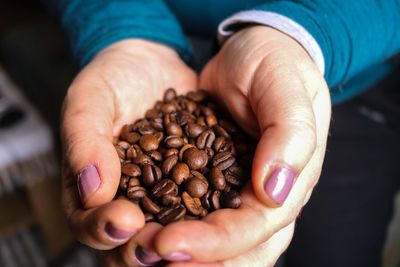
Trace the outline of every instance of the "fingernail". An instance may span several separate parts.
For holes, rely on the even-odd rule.
[[[193,258],[189,255],[185,253],[181,252],[173,252],[163,257],[165,259],[169,261],[187,261],[192,259]]]
[[[82,202],[85,202],[88,196],[99,187],[100,183],[100,177],[98,172],[95,166],[93,165],[88,165],[88,166],[81,170],[77,177],[77,181],[79,194]]]
[[[109,222],[105,224],[105,231],[108,236],[114,241],[118,241],[126,239],[132,236],[137,230],[130,230],[130,231],[122,229]]]
[[[162,260],[162,258],[157,255],[153,253],[151,253],[142,247],[141,246],[137,246],[135,250],[135,255],[136,259],[141,266],[152,266],[156,263]]]
[[[296,172],[288,167],[278,167],[274,169],[274,170],[268,178],[266,183],[264,189],[271,199],[278,204],[282,205],[286,199],[292,187],[294,182],[294,178],[296,177]]]

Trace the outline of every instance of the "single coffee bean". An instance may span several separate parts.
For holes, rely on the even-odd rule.
[[[203,207],[209,211],[213,210],[212,209],[212,207],[210,201],[211,196],[213,191],[210,188],[201,198],[201,202]]]
[[[140,126],[138,126],[138,130],[137,131],[142,135],[150,134],[154,134],[155,133],[155,129],[151,126],[150,122],[146,122],[149,124],[140,124]]]
[[[207,214],[208,216],[208,211],[204,208],[202,206],[202,209],[199,215],[200,218],[202,218],[206,216]]]
[[[119,188],[123,191],[126,191],[128,187],[129,177],[130,179],[130,177],[126,175],[122,175],[120,179],[120,184]]]
[[[128,188],[136,186],[141,186],[141,184],[138,178],[134,177],[131,177],[129,180],[128,184]]]
[[[155,109],[150,109],[146,111],[145,115],[146,119],[151,120],[159,117],[160,116],[159,112]]]
[[[164,153],[164,157],[166,158],[170,156],[177,155],[178,155],[179,151],[175,148],[171,148],[169,149]]]
[[[205,152],[194,147],[186,150],[183,154],[183,161],[188,165],[190,169],[195,170],[200,169],[206,166],[208,161],[208,157],[206,153]]]
[[[156,215],[158,220],[162,225],[166,225],[172,222],[182,220],[184,217],[186,213],[186,210],[184,206],[182,205],[178,205],[170,207],[162,208],[160,212]]]
[[[146,134],[142,136],[139,141],[140,147],[145,151],[149,151],[158,149],[159,143],[156,137],[152,134]]]
[[[225,171],[225,178],[227,182],[234,186],[236,186],[240,187],[244,185],[249,178],[249,175],[243,168],[235,166],[231,166],[228,170]]]
[[[186,191],[193,197],[198,198],[202,197],[207,191],[208,189],[208,184],[201,179],[194,177],[192,177],[188,179],[188,180],[185,184]]]
[[[199,198],[195,197],[192,197],[188,192],[183,192],[182,195],[182,200],[187,210],[192,214],[197,216],[198,215],[202,212],[203,207],[201,206],[201,202]]]
[[[241,205],[241,200],[238,194],[235,190],[230,190],[229,192],[223,191],[220,197],[221,207],[224,208],[231,208],[235,209],[240,207],[239,206]]]
[[[203,149],[206,147],[212,147],[213,144],[216,136],[215,136],[214,132],[210,129],[206,131],[205,131],[197,138],[196,145],[199,149]]]
[[[211,115],[207,115],[206,118],[206,122],[209,127],[212,127],[218,123],[217,119],[214,114],[209,114]]]
[[[181,137],[177,136],[171,136],[173,135],[166,137],[164,141],[167,146],[167,147],[172,148],[179,148],[183,145],[184,141]]]
[[[188,123],[185,127],[185,131],[186,135],[190,138],[197,138],[204,130],[203,126],[200,125],[195,123]]]
[[[155,130],[159,132],[164,130],[163,119],[161,118],[156,118],[152,120],[151,121],[151,125]]]
[[[159,167],[153,165],[147,164],[146,163],[143,167],[143,171],[142,180],[145,186],[147,187],[151,187],[162,178],[162,173]]]
[[[123,140],[127,140],[128,135],[132,130],[132,126],[130,124],[126,124],[121,128],[120,137]]]
[[[215,152],[212,148],[208,147],[206,147],[205,149],[204,147],[204,152],[206,153],[208,157],[208,161],[212,161],[213,156],[214,158]]]
[[[218,136],[222,136],[226,138],[227,139],[231,139],[231,137],[229,133],[222,127],[219,125],[214,125],[213,127],[213,131],[214,130],[216,135]]]
[[[176,111],[176,107],[172,104],[170,103],[166,103],[161,106],[161,110],[163,114],[169,114]]]
[[[141,152],[142,154],[142,151],[138,145],[136,144],[134,144],[128,148],[126,152],[126,157],[128,160],[132,160],[137,157]]]
[[[153,151],[148,152],[147,154],[150,158],[152,160],[156,162],[161,162],[162,160],[162,154],[158,151],[153,150]]]
[[[136,132],[132,132],[127,135],[127,140],[126,138],[127,142],[129,142],[131,144],[136,144],[140,139],[140,134]]]
[[[191,100],[197,102],[201,102],[206,99],[206,93],[203,91],[191,91],[189,92],[188,92],[186,96]]]
[[[146,223],[153,222],[155,219],[153,214],[149,213],[146,213],[144,214],[145,220]]]
[[[206,122],[204,117],[202,116],[197,118],[196,123],[201,126],[206,126]]]
[[[171,193],[175,191],[176,189],[176,185],[172,180],[168,179],[162,179],[154,186],[151,192],[151,194],[157,198],[159,198],[163,196]]]
[[[133,160],[133,163],[137,164],[141,166],[145,165],[146,164],[154,164],[152,160],[151,161],[150,157],[142,153],[138,154]]]
[[[159,144],[161,142],[164,136],[163,132],[159,132],[161,131],[154,133],[154,135],[156,138]]]
[[[223,170],[227,169],[232,166],[236,159],[235,158],[232,154],[231,152],[222,152],[215,155],[212,162],[213,167],[217,167],[221,170]]]
[[[132,186],[134,187],[129,187],[127,190],[127,197],[131,200],[136,202],[137,201],[138,201],[145,196],[146,196],[146,189],[140,186]]]
[[[209,177],[211,186],[215,189],[218,190],[222,190],[224,189],[226,185],[226,181],[224,176],[222,172],[219,168],[213,167],[210,171]]]
[[[214,150],[218,153],[218,152],[222,152],[225,145],[226,145],[226,141],[225,137],[221,136],[217,138],[216,139],[213,145]]]
[[[140,176],[141,175],[141,171],[140,167],[135,164],[127,164],[123,166],[121,172],[126,175],[134,177]]]
[[[178,161],[178,157],[177,155],[173,155],[168,157],[167,157],[162,164],[162,168],[161,166],[162,171],[165,176],[168,176],[170,172],[177,163]]]
[[[130,144],[128,142],[124,141],[119,141],[117,144],[121,147],[126,150],[130,147]]]
[[[161,204],[164,206],[173,206],[181,203],[181,197],[177,196],[175,196],[172,194],[168,194],[163,196],[162,196],[161,200]]]
[[[187,144],[185,145],[180,149],[179,154],[179,160],[182,161],[183,161],[183,155],[186,150],[194,147],[195,146],[191,144]]]
[[[141,207],[146,211],[149,213],[154,214],[158,214],[156,213],[160,212],[160,207],[149,198],[146,196],[145,196],[141,199],[140,203]]]
[[[200,105],[201,112],[202,112],[205,117],[206,117],[210,115],[214,115],[214,113],[212,109],[211,108],[206,106]],[[206,120],[207,122],[207,119]]]
[[[193,101],[187,100],[185,103],[186,109],[189,113],[193,113],[196,108],[197,108],[197,104]]]
[[[195,170],[191,170],[190,172],[190,176],[197,178],[201,180],[208,185],[208,181],[206,177],[200,172]]]
[[[189,177],[190,171],[188,165],[184,163],[177,163],[174,167],[171,172],[171,176],[175,183],[179,185],[183,182]]]
[[[124,160],[125,158],[126,160],[126,153],[125,149],[117,144],[116,146],[115,144],[115,148],[117,152],[119,158]]]
[[[211,194],[210,199],[210,201],[211,205],[214,210],[217,210],[221,208],[220,201],[221,191],[216,190]]]
[[[181,126],[176,123],[170,122],[166,127],[166,131],[167,135],[178,136],[180,136],[179,137],[183,135],[183,131],[181,127]]]
[[[176,98],[176,91],[172,88],[170,88],[166,90],[164,94],[164,99],[163,97],[164,102],[169,102]]]

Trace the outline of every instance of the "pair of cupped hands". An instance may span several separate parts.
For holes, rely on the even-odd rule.
[[[145,40],[129,39],[117,42],[104,49],[79,73],[71,85],[64,100],[62,116],[63,171],[62,201],[69,225],[79,241],[97,250],[100,261],[104,266],[155,266],[163,259],[168,261],[167,266],[272,266],[288,246],[292,238],[296,218],[310,197],[312,190],[319,178],[325,151],[331,111],[329,92],[325,81],[310,57],[300,44],[290,37],[274,29],[264,26],[252,26],[237,32],[226,41],[214,58],[210,60],[199,76],[185,64],[174,50],[166,46]],[[228,110],[239,125],[253,137],[259,138],[252,166],[251,180],[241,192],[242,204],[238,210],[225,209],[216,211],[197,221],[181,221],[165,226],[155,223],[145,224],[144,216],[139,207],[125,199],[113,200],[118,187],[121,172],[119,159],[112,143],[113,136],[118,136],[122,126],[139,118],[162,97],[165,89],[174,87],[179,95],[192,90],[203,89]]]

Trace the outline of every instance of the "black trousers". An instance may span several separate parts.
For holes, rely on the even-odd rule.
[[[383,248],[389,222],[392,217],[394,196],[400,187],[400,131],[396,130],[400,124],[398,109],[400,109],[400,98],[396,98],[400,93],[400,79],[393,76],[362,96],[334,107],[333,111],[325,161],[321,177],[308,204],[304,208],[297,222],[293,239],[291,244],[284,256],[283,262],[285,267],[376,267],[381,266]]]

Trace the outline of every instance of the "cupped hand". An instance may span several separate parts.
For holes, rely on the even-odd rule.
[[[197,76],[190,68],[186,66],[173,49],[159,44],[137,39],[128,39],[111,45],[98,54],[77,76],[69,88],[63,104],[61,129],[63,150],[62,195],[63,207],[72,230],[78,240],[95,249],[111,251],[101,253],[110,259],[108,263],[112,267],[115,253],[113,249],[119,246],[119,263],[114,262],[115,266],[136,266],[132,251],[126,251],[133,248],[132,242],[127,246],[122,246],[137,233],[147,238],[136,238],[134,244],[139,244],[148,251],[152,251],[151,240],[160,226],[148,225],[143,229],[143,233],[139,232],[145,225],[144,215],[136,205],[124,199],[113,200],[118,187],[121,172],[119,159],[112,142],[113,136],[117,136],[122,126],[144,116],[145,111],[153,106],[156,101],[161,99],[166,89],[172,86],[180,94],[197,89]]]
[[[161,256],[172,261],[187,261],[183,263],[175,263],[174,266],[201,266],[205,265],[238,266],[236,263],[248,260],[248,265],[239,266],[265,266],[265,261],[255,260],[255,253],[259,259],[270,260],[266,265],[271,267],[286,247],[291,238],[292,232],[283,230],[293,226],[296,218],[308,200],[320,174],[324,156],[329,125],[331,108],[329,92],[324,79],[303,47],[290,37],[274,29],[264,26],[252,26],[238,32],[228,39],[219,52],[206,66],[200,77],[200,87],[208,91],[228,109],[241,127],[259,139],[252,166],[251,182],[241,191],[242,205],[238,210],[221,210],[211,213],[200,221],[186,221],[174,223],[163,228],[155,237],[154,248]],[[281,231],[286,233],[286,237],[279,241]]]

